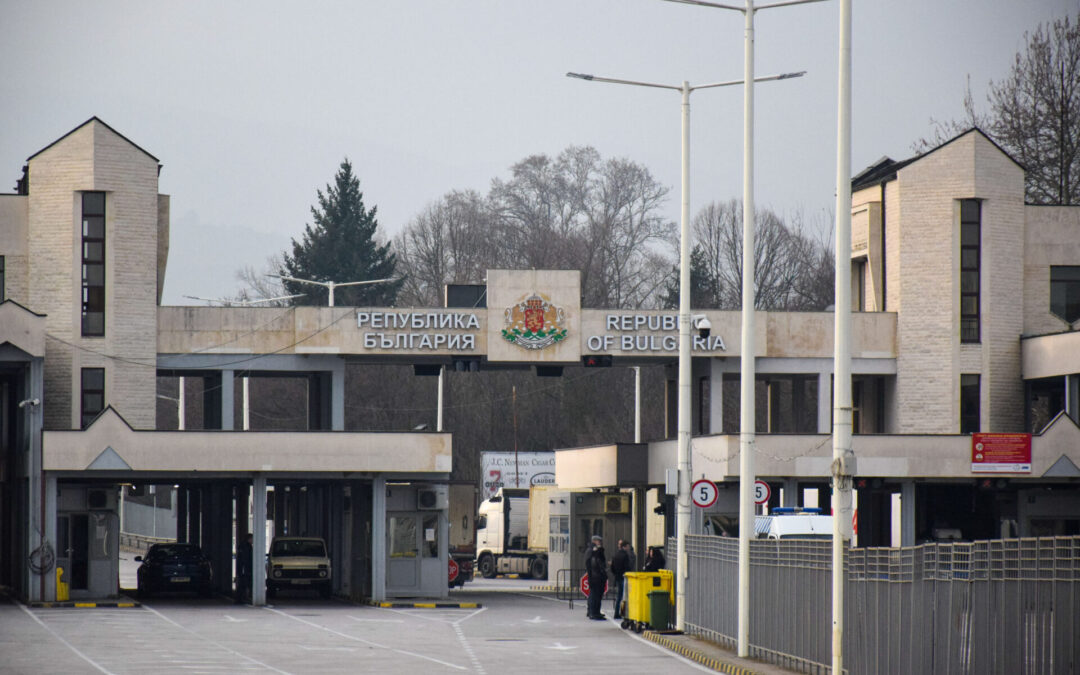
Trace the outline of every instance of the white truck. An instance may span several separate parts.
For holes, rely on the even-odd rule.
[[[527,489],[501,488],[490,498],[481,503],[476,525],[477,539],[477,557],[476,569],[484,578],[492,578],[499,574],[514,573],[537,579],[547,579],[548,569],[549,509],[547,492],[555,488],[535,487]]]

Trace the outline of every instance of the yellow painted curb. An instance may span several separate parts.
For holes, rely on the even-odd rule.
[[[727,675],[759,675],[757,672],[710,657],[696,650],[692,649],[653,631],[645,631],[642,636],[700,664]]]

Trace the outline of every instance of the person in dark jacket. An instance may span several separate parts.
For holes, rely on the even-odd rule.
[[[629,544],[623,540],[619,540],[618,545],[618,550],[612,555],[611,567],[614,586],[615,591],[613,600],[614,602],[614,619],[622,619],[621,605],[624,595],[624,575],[628,572],[633,571],[629,551]]]
[[[649,547],[646,560],[644,567],[644,571],[656,571],[665,569],[666,561],[660,548],[654,547]]]
[[[594,620],[605,620],[607,616],[601,613],[601,603],[607,583],[607,562],[604,552],[602,536],[594,535],[591,540],[591,544],[585,558],[585,569],[589,586],[588,609],[588,618]]]
[[[239,604],[244,602],[245,598],[250,595],[252,588],[252,576],[253,554],[252,540],[253,536],[249,533],[237,547],[236,558],[236,581],[235,602]]]

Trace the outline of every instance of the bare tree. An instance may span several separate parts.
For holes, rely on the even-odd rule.
[[[448,283],[481,283],[485,270],[498,265],[497,249],[492,239],[495,224],[486,200],[474,191],[455,191],[448,194],[416,216],[396,239],[395,246],[401,269],[406,271],[405,283],[400,293],[399,302],[404,305],[421,306],[438,306],[442,304],[443,284]]]
[[[916,151],[924,151],[973,126],[978,126],[1026,168],[1026,197],[1029,202],[1040,204],[1080,204],[1080,14],[1073,23],[1068,17],[1040,26],[1032,33],[1025,33],[1026,48],[1016,55],[1009,74],[999,82],[990,81],[987,99],[991,109],[985,116],[976,113],[969,82],[964,100],[965,116],[961,121],[935,122],[933,136],[916,144]]]
[[[284,252],[279,252],[267,257],[263,268],[257,269],[251,265],[247,265],[238,270],[235,275],[237,280],[241,285],[235,299],[240,302],[247,302],[260,299],[277,298],[287,295],[281,280],[272,276],[284,274]],[[259,304],[263,306],[290,306],[293,302],[283,299]]]
[[[816,240],[804,231],[804,217],[800,214],[787,225],[770,209],[759,209],[755,219],[755,308],[766,310],[820,310],[831,304],[833,292],[828,285],[833,277],[832,249],[826,242]],[[732,199],[727,202],[709,204],[698,213],[692,224],[694,237],[701,252],[702,275],[717,289],[721,309],[737,309],[741,307],[742,281],[742,207],[740,201]]]

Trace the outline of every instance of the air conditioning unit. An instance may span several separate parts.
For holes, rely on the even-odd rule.
[[[609,494],[604,496],[604,514],[625,514],[629,513],[630,499],[628,494]]]
[[[417,510],[444,510],[448,508],[449,500],[448,485],[434,485],[432,486],[421,486],[417,488]]]

